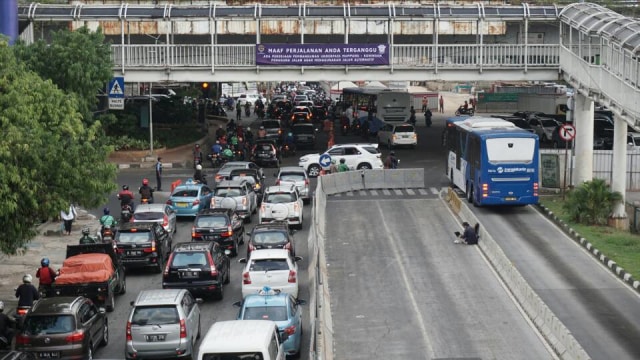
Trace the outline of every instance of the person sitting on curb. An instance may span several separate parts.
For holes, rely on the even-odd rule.
[[[478,237],[477,233],[479,229],[479,224],[477,224],[472,228],[468,222],[463,222],[463,227],[464,229],[462,234],[457,231],[455,233],[458,238],[453,242],[457,244],[461,244],[474,245],[478,243]]]

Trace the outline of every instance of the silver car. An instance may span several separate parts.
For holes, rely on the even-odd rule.
[[[153,204],[139,204],[136,208],[133,215],[133,222],[156,222],[162,225],[165,230],[170,234],[176,233],[177,229],[176,223],[177,221],[177,217],[175,211],[168,205],[164,203],[155,203]]]
[[[309,182],[309,178],[307,172],[302,167],[294,166],[290,166],[286,167],[281,167],[280,170],[276,176],[276,185],[284,185],[291,184],[295,185],[301,198],[302,198],[305,204],[309,203],[311,198]]]
[[[132,308],[127,320],[126,330],[125,359],[154,358],[191,358],[196,356],[196,342],[200,337],[200,310],[198,304],[202,303],[202,299],[195,299],[187,289],[166,289],[162,290],[143,290],[132,304]]]
[[[230,174],[233,169],[253,169],[257,170],[260,175],[264,176],[262,169],[256,164],[252,162],[246,161],[231,161],[226,163],[220,168],[215,176],[215,180],[216,184],[224,180],[230,180],[229,178]]]
[[[244,180],[226,181],[227,180],[219,182],[214,192],[214,195],[211,201],[211,208],[228,208],[233,210],[246,222],[251,222],[251,215],[257,212],[258,204],[257,196],[253,186],[249,181]]]

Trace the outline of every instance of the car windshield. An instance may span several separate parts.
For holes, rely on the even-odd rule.
[[[551,119],[542,119],[541,122],[543,127],[555,127],[558,125],[556,121]]]
[[[292,129],[293,133],[298,134],[313,134],[314,132],[314,128],[310,126],[294,126]]]
[[[262,126],[266,129],[267,128],[271,128],[271,129],[275,128],[279,128],[280,126],[279,122],[275,121],[264,121],[266,122],[262,122],[261,125]]]
[[[203,354],[202,360],[263,360],[264,358],[263,354],[259,352],[236,352],[232,353],[211,353]]]
[[[242,319],[243,320],[260,320],[283,321],[287,321],[287,308],[284,306],[260,306],[258,307],[246,307]]]
[[[270,203],[276,204],[281,203],[290,203],[295,201],[295,197],[294,194],[290,193],[271,193],[266,196],[265,202]]]
[[[269,245],[277,245],[287,243],[287,236],[283,233],[279,231],[265,231],[263,232],[258,232],[253,234],[253,240],[254,244]]]
[[[232,188],[229,187],[225,188],[217,188],[215,191],[215,196],[218,197],[233,197],[242,196],[242,190],[239,188]]]
[[[306,179],[305,178],[304,174],[298,173],[282,173],[280,176],[280,180],[283,181],[303,181]]]
[[[134,232],[122,231],[118,231],[116,234],[116,241],[120,243],[145,243],[151,241],[151,232],[147,231]]]
[[[219,228],[227,226],[227,218],[223,216],[199,216],[196,221],[195,226],[199,228]]]
[[[173,193],[172,197],[197,197],[198,195],[198,190],[196,189],[178,189]]]
[[[290,270],[286,259],[257,259],[251,261],[250,267],[249,271],[269,271],[286,270]]]
[[[135,220],[144,221],[158,220],[163,219],[165,213],[161,212],[135,212],[134,216]]]
[[[24,331],[27,335],[47,335],[69,333],[75,331],[75,323],[72,315],[49,315],[39,316],[37,315],[33,316],[31,315],[26,317],[23,327]]]
[[[167,305],[163,306],[139,306],[135,307],[130,324],[139,326],[152,325],[161,325],[179,323],[179,317],[175,305]]]
[[[208,264],[207,261],[206,254],[202,252],[174,252],[172,261],[171,266],[174,267],[180,267],[201,266],[205,266]]]

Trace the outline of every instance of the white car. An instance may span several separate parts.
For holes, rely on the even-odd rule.
[[[178,230],[176,224],[177,220],[175,211],[171,207],[171,206],[164,203],[155,203],[153,204],[140,204],[136,206],[133,216],[133,222],[156,222],[162,225],[165,230],[170,234],[174,233]]]
[[[240,106],[244,106],[246,102],[248,102],[253,106],[258,99],[262,99],[262,96],[258,94],[242,94],[238,97],[237,101],[237,105]]]
[[[300,256],[292,257],[287,249],[261,249],[252,251],[248,259],[244,258],[239,260],[240,263],[246,264],[243,270],[242,293],[243,298],[249,295],[258,294],[266,285],[274,290],[289,294],[295,298],[298,298],[299,282],[299,274],[296,262],[303,260]]]
[[[246,222],[251,222],[251,215],[256,213],[258,200],[252,184],[245,180],[224,180],[217,184],[211,202],[211,208],[229,208],[233,210]]]
[[[294,184],[287,184],[279,186],[270,186],[265,190],[259,213],[259,223],[267,223],[276,220],[287,221],[289,225],[302,229],[303,221],[303,200]]]
[[[385,145],[390,149],[391,149],[397,146],[410,146],[414,148],[417,146],[417,135],[414,126],[408,123],[390,124],[387,123],[379,129],[377,135],[378,143]]]
[[[384,165],[381,159],[381,154],[378,150],[378,144],[368,143],[363,144],[336,144],[329,149],[324,153],[329,155],[330,159],[335,159],[338,164],[343,157],[350,170],[384,169]],[[321,165],[320,160],[321,154],[310,154],[300,157],[298,165],[305,169],[310,177],[317,177],[320,173],[321,169],[328,170],[330,164]]]
[[[529,118],[529,123],[535,132],[538,136],[541,142],[551,142],[553,137],[554,130],[560,125],[556,120],[550,118],[536,117]]]
[[[311,193],[309,187],[309,179],[306,170],[303,168],[295,166],[288,166],[286,167],[281,167],[276,177],[276,185],[283,185],[292,184],[296,186],[299,194],[305,204],[309,203],[311,197]]]

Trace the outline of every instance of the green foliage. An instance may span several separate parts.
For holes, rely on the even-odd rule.
[[[76,97],[67,95],[49,80],[44,80],[17,61],[13,51],[5,41],[0,41],[0,107],[0,130],[3,135],[0,139],[0,223],[4,226],[0,236],[0,251],[13,254],[34,236],[35,225],[42,219],[58,216],[60,210],[67,209],[70,201],[88,208],[96,207],[106,201],[106,194],[115,189],[116,166],[105,162],[111,150],[99,135],[101,124],[97,122],[90,126],[83,123]]]
[[[573,221],[584,224],[591,225],[605,225],[615,203],[622,200],[622,195],[618,192],[613,192],[603,179],[593,179],[582,184],[568,193],[567,201],[563,206],[567,213]]]
[[[113,75],[110,45],[104,43],[105,39],[101,31],[93,32],[85,27],[75,31],[63,30],[53,32],[50,45],[41,40],[29,46],[19,42],[15,47],[15,51],[18,58],[26,63],[27,68],[37,73],[44,79],[49,79],[56,85],[70,96],[76,97],[80,112],[86,124],[92,124],[95,120],[92,113],[96,108],[98,102],[96,96],[99,91],[104,89],[109,80]]]

